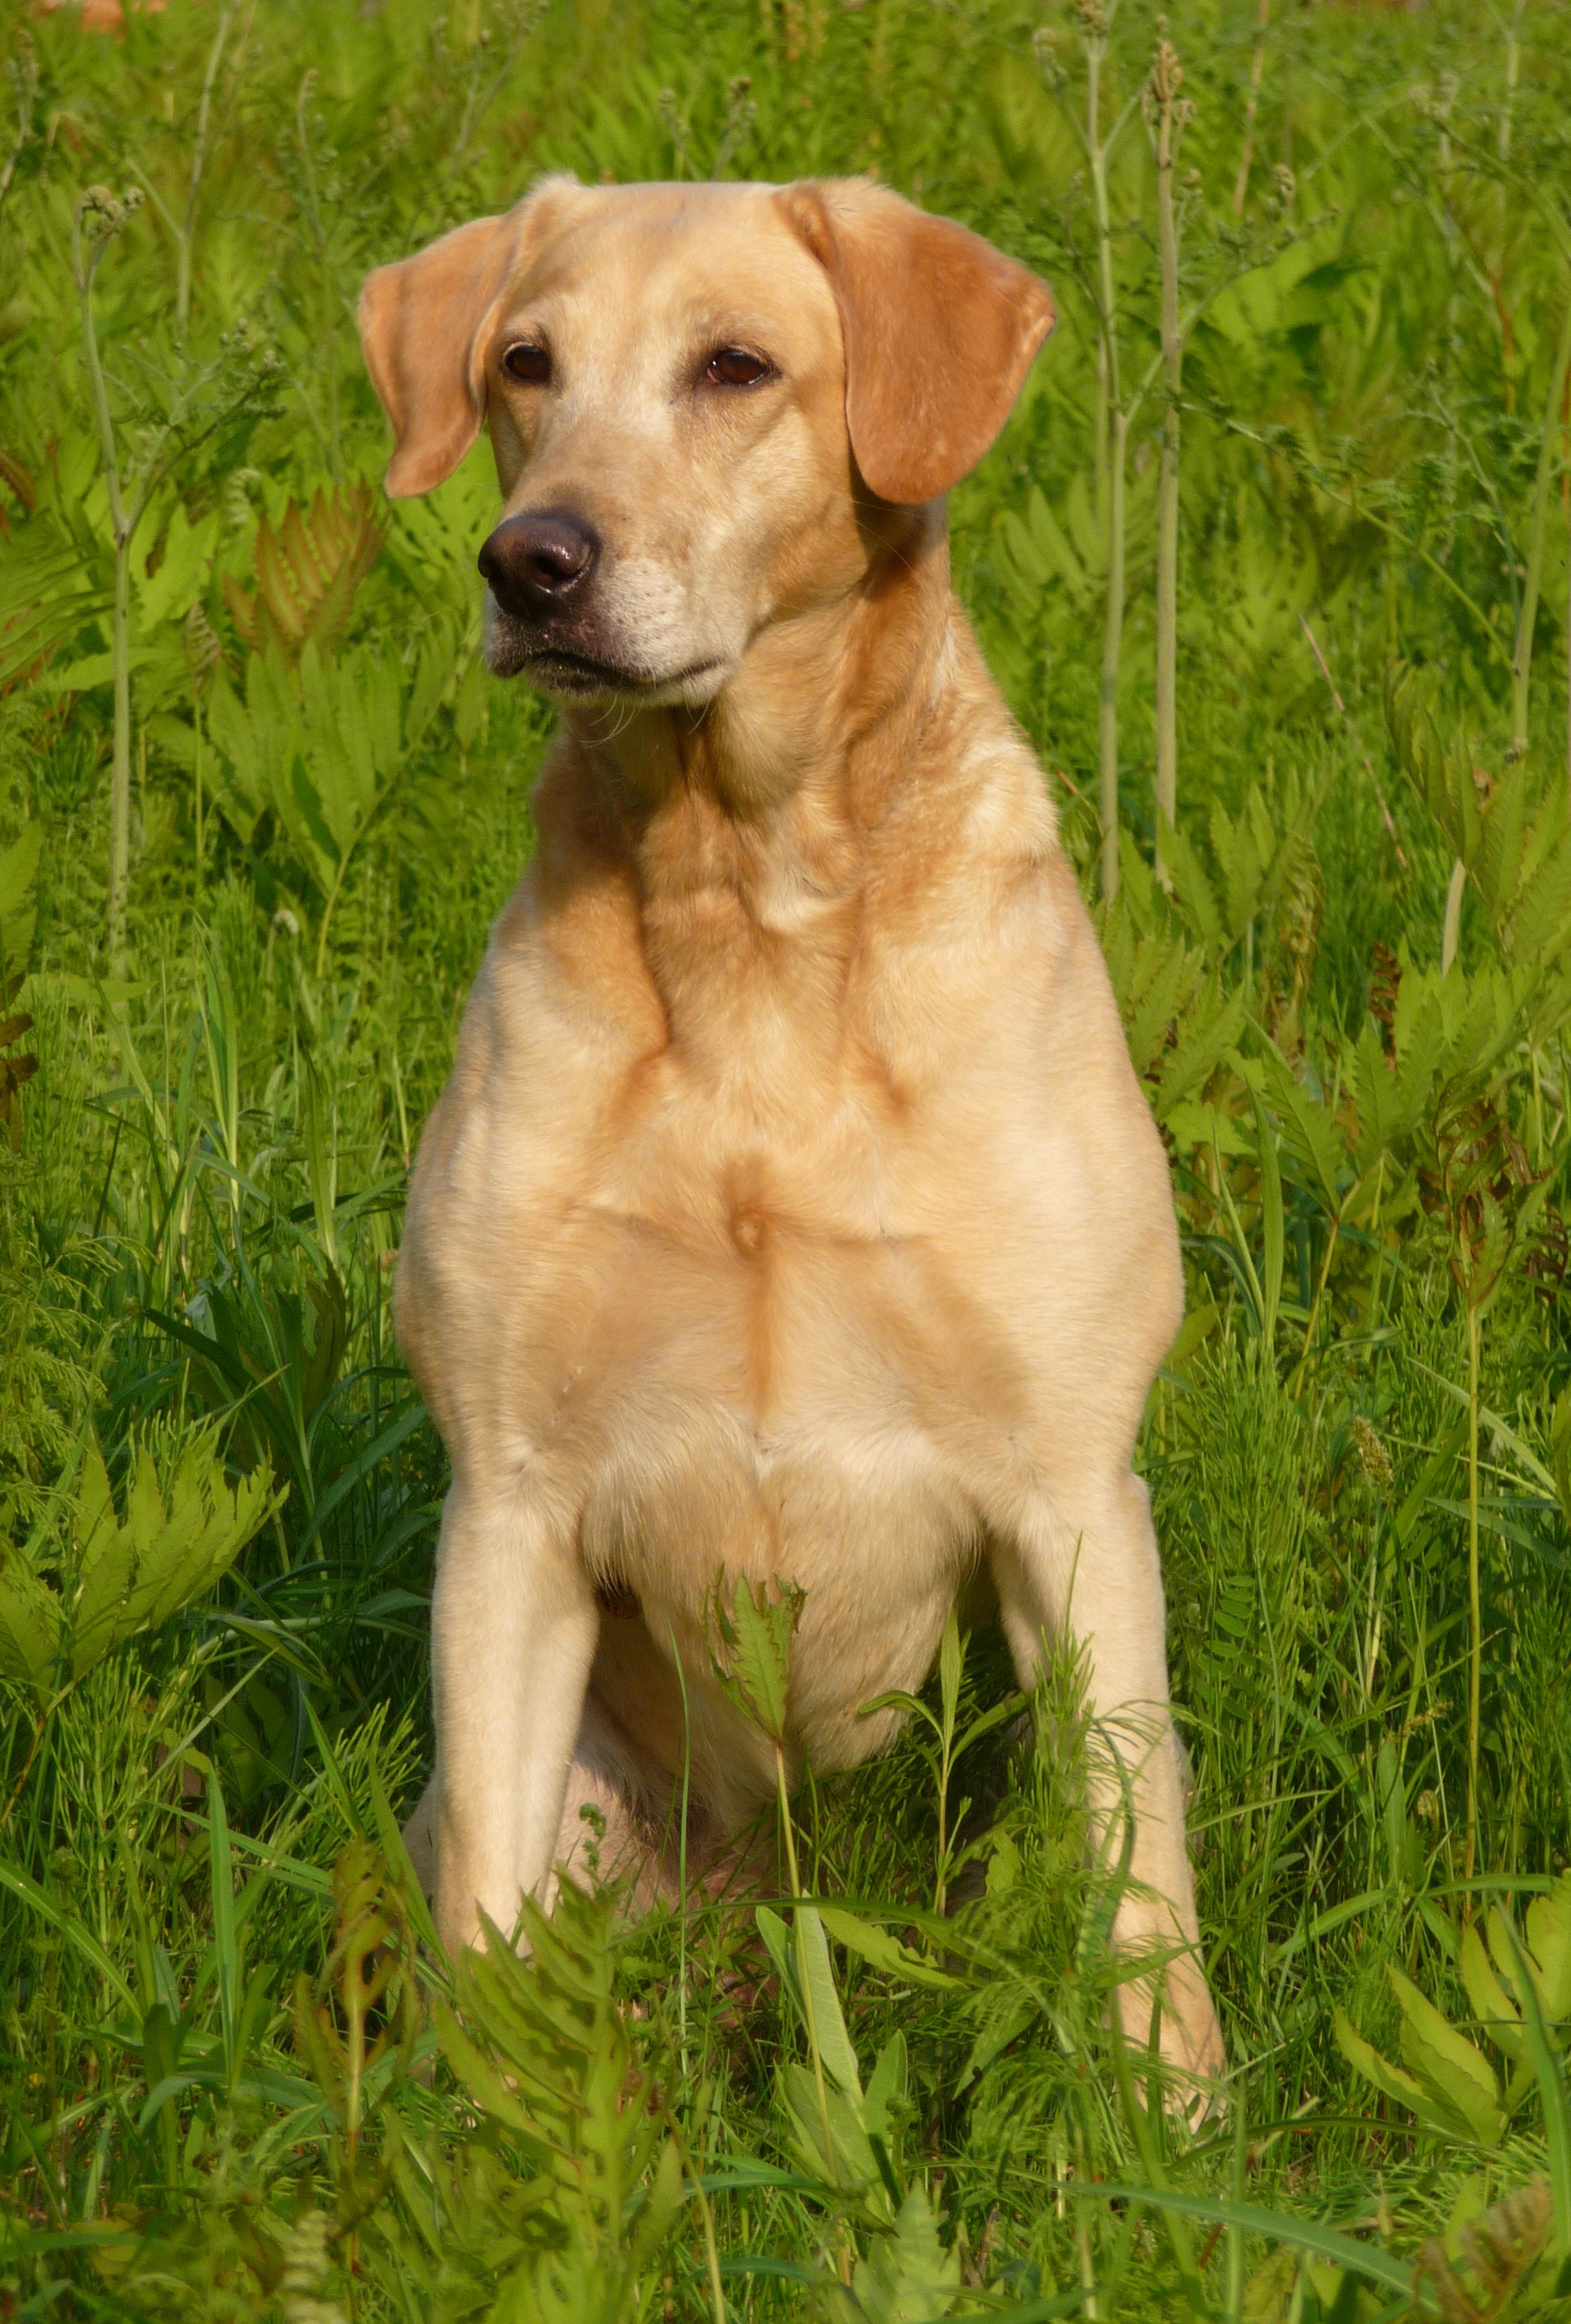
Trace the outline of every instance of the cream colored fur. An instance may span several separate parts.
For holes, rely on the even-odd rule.
[[[1182,1286],[1168,1170],[1038,764],[1007,712],[949,588],[945,484],[991,440],[1052,317],[1045,289],[982,244],[866,186],[588,189],[553,180],[517,209],[372,278],[362,310],[369,363],[401,437],[391,483],[425,490],[488,423],[507,512],[576,509],[603,539],[592,640],[640,678],[568,703],[537,792],[538,855],[496,927],[413,1177],[396,1293],[399,1335],[453,1462],[432,1609],[438,1770],[411,1835],[433,1856],[439,1927],[458,1946],[584,1851],[586,1801],[609,1824],[601,1858],[660,1881],[659,1841],[683,1751],[676,1652],[690,1702],[697,1846],[720,1847],[770,1794],[770,1759],[709,1678],[701,1608],[718,1574],[794,1580],[808,1594],[791,1669],[793,1745],[820,1772],[850,1766],[889,1740],[891,1719],[859,1715],[872,1695],[923,1683],[950,1609],[979,1570],[990,1582],[1022,1680],[1061,1625],[1087,1643],[1095,1708],[1130,1760],[1135,1828],[1119,1941],[1172,1946],[1162,2046],[1202,2078],[1224,2065],[1197,1945],[1178,1748],[1168,1715],[1162,1588],[1146,1491],[1130,1465],[1146,1393],[1181,1316]],[[763,391],[704,388],[708,348],[758,346],[775,368]],[[499,361],[519,339],[550,343],[551,385],[517,386]],[[528,669],[529,635],[493,609],[493,659]]]

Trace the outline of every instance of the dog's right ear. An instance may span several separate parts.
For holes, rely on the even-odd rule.
[[[515,212],[464,225],[408,259],[379,268],[368,276],[359,300],[358,318],[365,364],[397,438],[384,484],[390,495],[402,498],[429,492],[450,474],[472,447],[485,412],[485,327],[504,287],[517,229]]]
[[[426,493],[452,473],[474,443],[485,416],[487,341],[516,263],[542,217],[543,186],[511,211],[460,226],[411,257],[377,269],[365,281],[357,317],[367,369],[397,440],[384,483],[391,497]]]

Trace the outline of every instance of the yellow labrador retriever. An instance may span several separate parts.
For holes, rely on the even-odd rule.
[[[1196,1941],[1178,1750],[1168,1713],[1162,1588],[1146,1491],[1130,1466],[1145,1395],[1182,1310],[1169,1175],[1040,770],[989,677],[949,584],[945,494],[993,442],[1055,315],[1046,286],[979,238],[866,182],[587,188],[560,178],[367,280],[359,310],[367,365],[397,437],[387,489],[416,495],[442,481],[488,425],[505,510],[483,549],[489,665],[559,696],[563,722],[537,789],[538,856],[497,924],[414,1175],[396,1292],[400,1337],[452,1460],[432,1609],[438,1767],[411,1840],[433,1854],[439,1926],[459,1947],[582,1851],[585,1804],[599,1808],[612,1861],[642,1845],[648,1872],[683,1756],[685,1674],[694,1797],[716,1843],[743,1826],[772,1790],[768,1753],[707,1677],[703,1604],[721,1573],[805,1587],[790,1686],[794,1746],[819,1771],[848,1767],[888,1740],[890,1720],[858,1713],[875,1692],[922,1683],[949,1611],[975,1575],[989,1579],[1023,1680],[1054,1625],[1086,1642],[1095,1709],[1119,1738],[1134,1833],[1120,1941],[1172,1950],[1162,2042],[1176,2067],[1213,2077],[1224,2060]]]

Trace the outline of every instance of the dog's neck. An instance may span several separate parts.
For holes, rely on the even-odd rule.
[[[672,1039],[716,1087],[747,1086],[747,1105],[762,1113],[799,1103],[804,1071],[828,1087],[844,1067],[846,979],[863,921],[864,891],[885,805],[901,782],[928,779],[952,659],[947,526],[941,503],[909,517],[837,601],[772,624],[759,636],[723,693],[702,711],[665,708],[637,712],[615,733],[605,716],[570,711],[567,722],[578,763],[561,765],[566,791],[593,794],[598,846],[618,859],[636,927],[635,942]]]

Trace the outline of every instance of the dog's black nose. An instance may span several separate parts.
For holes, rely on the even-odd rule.
[[[562,511],[510,517],[494,530],[479,552],[478,567],[498,603],[508,612],[536,616],[559,607],[585,586],[598,558],[600,545],[595,531],[580,519]]]

